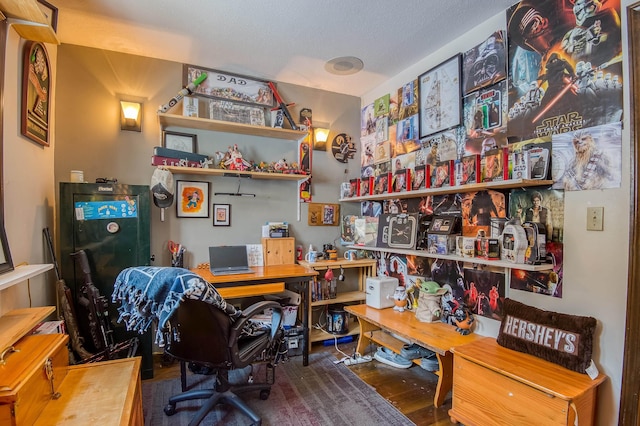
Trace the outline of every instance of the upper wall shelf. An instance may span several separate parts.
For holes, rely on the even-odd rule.
[[[307,136],[308,132],[303,131],[257,126],[238,123],[215,120],[164,113],[158,113],[159,122],[162,128],[173,126],[186,128],[221,132],[273,138],[285,140],[297,141]]]
[[[342,202],[354,202],[374,200],[400,199],[413,198],[432,195],[459,193],[464,193],[492,189],[510,189],[522,187],[541,186],[552,185],[554,180],[537,180],[512,179],[502,181],[478,183],[479,184],[469,184],[458,186],[450,186],[401,192],[397,192],[375,195],[352,197],[339,199]]]
[[[195,175],[205,175],[231,177],[239,177],[259,179],[284,180],[289,180],[293,181],[306,180],[311,175],[294,174],[259,172],[239,171],[223,169],[190,167],[172,166],[159,166],[173,173],[177,173]]]
[[[0,0],[0,10],[8,19],[8,21],[22,38],[30,40],[59,45],[60,41],[55,32],[47,20],[43,12],[39,7],[36,0]]]

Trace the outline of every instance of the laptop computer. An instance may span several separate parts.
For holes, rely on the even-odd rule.
[[[209,247],[209,255],[210,271],[214,276],[223,275],[238,274],[255,273],[248,265],[247,248],[243,245],[239,246],[213,246]]]

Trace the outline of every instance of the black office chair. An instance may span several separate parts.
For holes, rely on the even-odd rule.
[[[258,390],[261,399],[266,400],[269,396],[271,387],[275,379],[275,365],[280,355],[279,351],[283,336],[282,325],[283,314],[281,306],[277,302],[265,301],[258,302],[245,309],[238,318],[232,318],[226,313],[214,306],[198,300],[185,299],[170,318],[171,330],[164,352],[184,363],[188,363],[215,375],[214,388],[190,390],[171,397],[163,412],[170,416],[176,413],[176,403],[184,401],[198,399],[207,399],[190,422],[188,426],[197,426],[218,403],[230,404],[252,419],[253,425],[261,425],[261,419],[236,393]],[[234,385],[229,383],[229,370],[243,368],[257,361],[267,363],[265,382]],[[258,329],[250,324],[250,320],[258,314],[262,314],[265,309],[272,309],[271,325]]]

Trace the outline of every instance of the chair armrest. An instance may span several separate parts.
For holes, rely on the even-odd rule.
[[[273,301],[260,301],[250,306],[245,310],[243,310],[241,315],[232,326],[229,341],[229,347],[232,347],[236,342],[247,321],[251,319],[257,314],[261,313],[266,309],[273,308],[273,313],[271,331],[272,337],[281,324],[283,314],[281,305],[277,302]]]
[[[255,303],[244,310],[242,310],[242,314],[240,317],[241,319],[246,317],[248,318],[253,317],[257,313],[261,313],[266,309],[271,308],[283,310],[281,306],[278,302],[272,301],[261,301]]]

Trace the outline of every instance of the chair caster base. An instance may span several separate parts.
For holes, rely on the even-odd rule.
[[[173,404],[167,404],[164,408],[164,412],[167,416],[171,416],[175,414],[176,412],[176,406]]]

